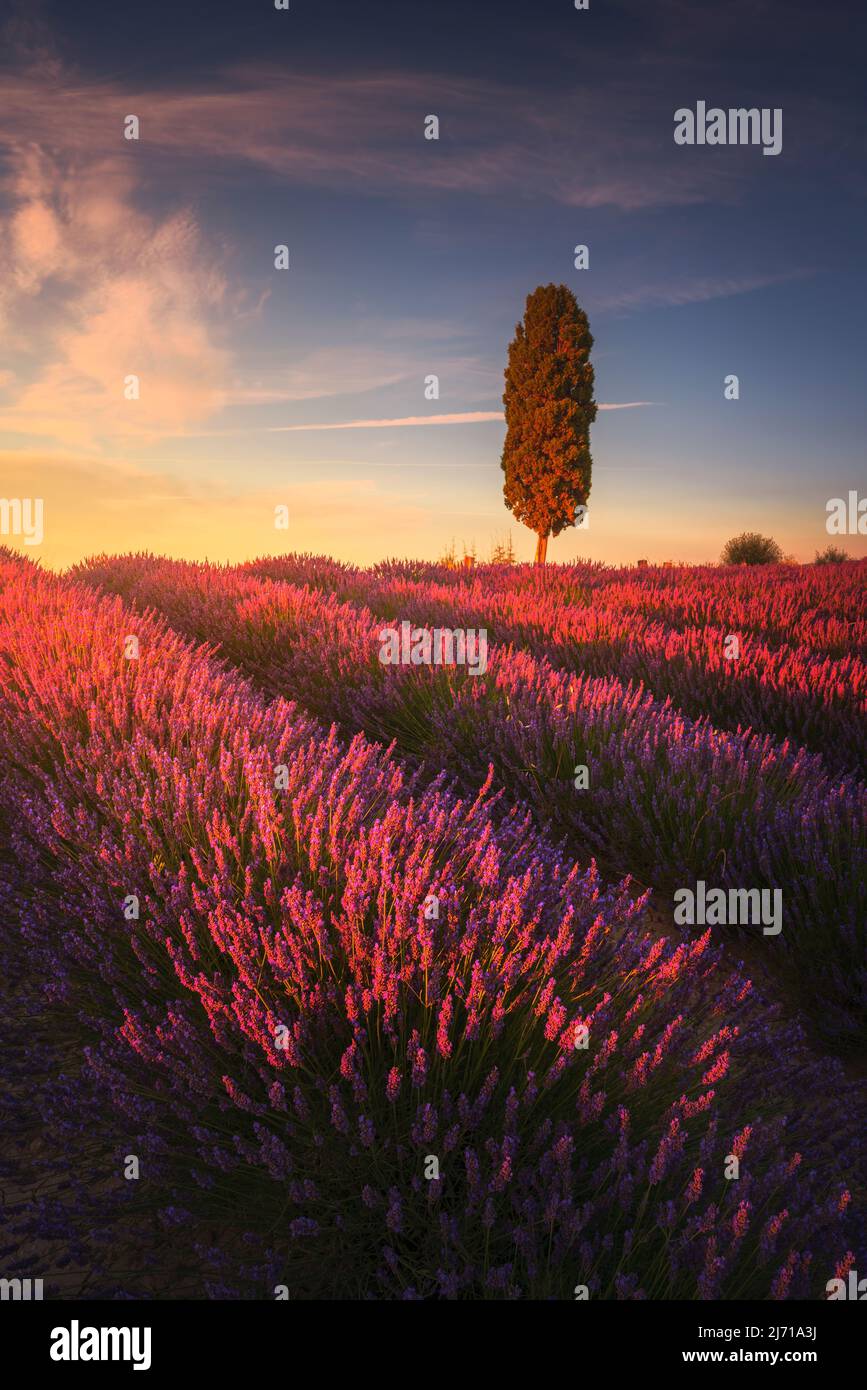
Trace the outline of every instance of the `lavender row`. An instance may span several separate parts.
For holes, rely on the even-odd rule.
[[[773,647],[746,626],[705,623],[671,627],[652,609],[646,615],[634,606],[607,606],[608,588],[570,588],[561,576],[520,585],[490,583],[486,574],[460,584],[406,577],[403,566],[384,566],[369,574],[350,570],[333,575],[337,596],[363,603],[385,618],[408,617],[418,624],[484,628],[493,640],[518,646],[568,671],[642,684],[658,699],[667,699],[688,717],[706,716],[717,727],[733,731],[751,729],[823,754],[833,771],[867,777],[867,662],[853,650],[833,657],[802,646]],[[319,578],[321,567],[307,556],[257,560],[243,569],[258,576],[300,584]],[[629,587],[641,593],[644,584],[634,580]]]
[[[261,581],[221,568],[133,557],[100,563],[87,574],[142,606],[154,605],[189,636],[213,642],[271,696],[290,692],[318,716],[398,746],[403,754],[436,770],[444,767],[472,787],[494,767],[497,784],[513,799],[531,803],[538,820],[581,859],[594,852],[609,870],[632,873],[665,892],[701,881],[720,888],[779,891],[783,905],[783,929],[773,937],[754,927],[769,958],[774,958],[812,1009],[824,1038],[843,1046],[863,1044],[867,1002],[867,928],[863,906],[867,892],[867,788],[851,779],[833,779],[818,757],[777,748],[768,738],[720,733],[705,720],[691,721],[616,680],[570,676],[526,652],[489,648],[486,673],[473,676],[467,668],[381,663],[383,621],[366,610],[307,589]],[[587,788],[577,789],[575,772],[586,767]]]
[[[822,656],[856,655],[867,660],[867,615],[864,602],[865,560],[834,566],[786,564],[759,566],[650,566],[614,568],[589,560],[555,565],[474,565],[469,569],[419,561],[385,561],[366,571],[321,557],[304,556],[303,561],[313,582],[326,578],[326,566],[331,565],[331,588],[335,580],[364,582],[371,574],[387,582],[410,581],[466,594],[480,586],[483,593],[508,596],[515,607],[546,615],[546,626],[567,608],[587,606],[644,615],[675,629],[708,626],[753,633],[771,646],[805,647]]]

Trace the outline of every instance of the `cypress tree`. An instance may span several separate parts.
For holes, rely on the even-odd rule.
[[[509,345],[504,400],[507,431],[501,461],[505,476],[504,499],[516,518],[537,533],[536,563],[545,564],[548,538],[576,523],[576,509],[587,504],[591,482],[590,426],[597,414],[590,352],[593,345],[588,320],[568,285],[541,285],[527,297],[523,321],[516,325],[515,337]]]

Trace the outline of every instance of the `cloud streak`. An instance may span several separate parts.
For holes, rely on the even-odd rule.
[[[311,431],[419,427],[429,426],[470,424],[503,420],[503,412],[489,411],[482,411],[422,416],[412,416],[388,419],[371,419],[332,423],[318,423],[265,427],[269,433],[282,433]]]
[[[322,422],[275,426],[249,426],[233,430],[208,431],[201,437],[216,436],[239,433],[247,433],[251,429],[272,433],[417,427],[472,424],[505,421],[505,416],[503,411],[476,411],[392,418],[362,419],[340,422]],[[655,404],[649,400],[617,403],[601,403],[596,407],[600,411],[612,411],[634,409]]]
[[[696,277],[656,284],[641,285],[630,290],[604,297],[597,301],[598,308],[616,312],[644,308],[678,307],[746,294],[808,278],[818,271],[806,268],[796,268],[790,271],[773,272],[749,276],[709,277]]]

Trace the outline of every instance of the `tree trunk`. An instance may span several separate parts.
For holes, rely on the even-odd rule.
[[[537,543],[535,557],[535,563],[538,565],[545,565],[546,559],[548,536],[539,534],[537,538]]]

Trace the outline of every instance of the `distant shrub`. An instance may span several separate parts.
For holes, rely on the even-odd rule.
[[[493,543],[491,551],[490,564],[514,564],[516,558],[511,533],[507,532],[504,538]]]
[[[729,540],[723,550],[720,563],[728,565],[741,564],[755,565],[780,563],[783,557],[781,549],[777,542],[772,539],[756,533],[747,532]]]
[[[822,565],[827,564],[837,564],[845,562],[851,558],[845,551],[830,544],[823,552],[816,552],[814,563]]]

